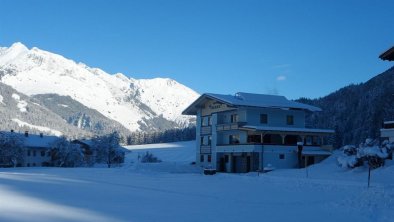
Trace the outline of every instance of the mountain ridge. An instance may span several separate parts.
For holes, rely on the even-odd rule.
[[[96,110],[104,116],[121,124],[130,131],[143,130],[150,130],[154,131],[163,130],[166,126],[181,127],[191,125],[196,118],[181,115],[182,110],[199,96],[195,91],[171,79],[166,78],[144,79],[132,79],[121,73],[109,74],[98,68],[90,67],[83,63],[74,61],[57,54],[42,50],[36,47],[29,49],[21,43],[15,43],[10,47],[0,47],[0,81],[29,96],[44,94],[57,94],[61,96],[67,96],[89,108]]]

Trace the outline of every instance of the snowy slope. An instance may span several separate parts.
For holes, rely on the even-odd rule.
[[[1,82],[11,86],[17,90],[25,94],[30,95],[54,93],[65,96],[69,96],[88,107],[98,111],[108,118],[115,120],[122,124],[127,128],[132,131],[140,129],[142,123],[161,116],[170,121],[174,121],[180,124],[189,124],[190,117],[180,116],[183,109],[198,97],[197,93],[173,80],[160,78],[145,80],[138,80],[127,77],[120,73],[111,75],[98,68],[91,68],[84,64],[75,62],[58,55],[34,47],[31,49],[26,48],[22,43],[14,43],[11,47],[7,48],[6,47],[0,48],[0,72]]]

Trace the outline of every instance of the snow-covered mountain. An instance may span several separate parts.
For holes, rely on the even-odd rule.
[[[59,55],[33,47],[29,49],[21,43],[15,43],[10,47],[0,47],[0,77],[2,82],[29,96],[40,94],[57,94],[63,96],[68,96],[86,106],[99,112],[105,116],[118,122],[131,131],[149,129],[154,130],[163,129],[158,123],[171,122],[173,126],[184,126],[193,121],[192,117],[182,116],[181,111],[199,96],[196,92],[172,79],[159,78],[151,79],[137,79],[129,78],[120,73],[112,75],[98,68],[92,68],[82,63],[78,63]]]

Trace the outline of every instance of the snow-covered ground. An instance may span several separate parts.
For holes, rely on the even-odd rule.
[[[346,170],[337,167],[335,158],[331,158],[321,164],[309,167],[307,179],[305,169],[277,170],[263,175],[254,173],[244,174],[230,174],[220,173],[213,176],[205,176],[197,166],[189,164],[195,159],[194,142],[187,142],[159,145],[131,146],[123,167],[113,168],[28,168],[0,169],[0,221],[178,221],[340,221],[394,221],[394,164],[389,161],[383,169],[373,170],[371,188],[367,188],[367,169]],[[145,164],[138,162],[138,157],[147,151],[152,153],[164,162]]]

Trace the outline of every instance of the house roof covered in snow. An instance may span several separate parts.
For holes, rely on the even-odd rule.
[[[299,109],[313,112],[316,111],[321,111],[321,109],[317,107],[293,101],[289,100],[283,96],[272,95],[260,94],[246,93],[240,92],[233,95],[224,95],[220,94],[206,93],[202,95],[181,113],[187,115],[196,115],[198,109],[202,107],[208,100],[215,100],[219,102],[223,103],[231,107],[249,107],[270,108],[293,109]]]
[[[37,148],[41,147],[46,148],[50,148],[55,141],[59,139],[59,137],[55,136],[39,135],[24,133],[26,134],[14,132],[8,132],[0,131],[1,136],[11,137],[13,135],[18,137],[14,137],[17,138],[24,142],[23,143],[26,148]]]
[[[51,146],[55,141],[59,139],[59,137],[53,136],[45,136],[45,135],[41,137],[40,135],[32,135],[30,134],[26,137],[24,137],[24,142],[26,147],[34,148],[39,147],[41,147],[50,148]]]
[[[386,51],[382,53],[379,57],[379,58],[383,60],[394,61],[394,46],[392,47]]]

